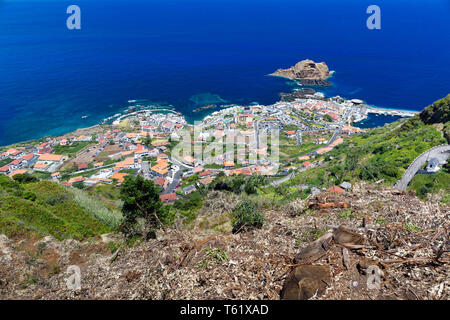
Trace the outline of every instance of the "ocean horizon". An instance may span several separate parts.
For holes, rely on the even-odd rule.
[[[194,108],[207,104],[271,104],[279,100],[279,93],[291,91],[298,87],[292,81],[268,75],[279,68],[287,68],[304,59],[325,62],[334,73],[330,79],[332,86],[315,88],[327,95],[361,99],[372,105],[385,108],[418,111],[448,94],[450,86],[450,43],[449,39],[450,1],[444,0],[394,1],[381,0],[376,3],[381,9],[381,30],[369,30],[366,26],[366,8],[373,3],[365,0],[340,2],[328,0],[309,1],[279,0],[210,1],[116,0],[80,1],[72,2],[58,0],[0,0],[0,146],[68,132],[97,124],[102,120],[126,109],[129,100],[145,99],[157,103],[171,105],[190,121],[200,119],[209,112],[193,113]],[[81,7],[81,30],[68,30],[66,26],[66,8],[73,3]],[[391,119],[375,119],[377,124]]]

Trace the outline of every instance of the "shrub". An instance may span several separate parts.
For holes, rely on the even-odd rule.
[[[263,226],[264,220],[263,216],[259,213],[257,207],[255,203],[249,200],[246,200],[241,202],[233,209],[232,214],[232,218],[233,234],[241,231],[245,231],[249,229],[256,228],[260,228]]]
[[[67,194],[55,194],[48,197],[45,202],[49,205],[54,206],[56,205],[70,200],[70,196]]]
[[[199,264],[200,267],[204,267],[212,263],[221,262],[226,261],[228,258],[228,254],[226,250],[219,248],[215,247],[205,248],[205,257]]]
[[[23,193],[22,197],[27,200],[34,201],[36,200],[36,194],[35,194],[32,192],[27,191]]]
[[[84,189],[85,186],[83,181],[78,181],[80,182],[75,182],[71,185],[75,188],[80,189]]]
[[[168,212],[161,210],[162,203],[159,197],[158,190],[152,181],[146,180],[140,176],[133,177],[128,175],[121,187],[120,196],[124,203],[122,209],[124,219],[119,229],[128,237],[142,236],[144,239],[155,238],[156,234],[155,229],[162,226],[163,215]]]
[[[200,192],[195,191],[189,195],[189,199],[182,201],[184,200],[179,200],[175,201],[174,206],[177,209],[184,211],[189,211],[193,210],[195,211],[199,209],[202,205],[202,197],[200,193]]]
[[[257,192],[257,190],[255,184],[251,183],[253,182],[250,182],[250,181],[246,183],[244,189],[245,193],[249,194],[247,195],[256,194]]]
[[[39,181],[39,179],[29,174],[25,173],[26,174],[18,174],[14,175],[13,179],[19,183],[28,183],[35,182]]]
[[[228,191],[232,192],[236,194],[240,194],[245,184],[245,177],[241,174],[237,176],[229,177],[222,175],[218,175],[211,185],[212,190],[223,191]]]
[[[430,183],[426,183],[425,185],[421,186],[417,193],[419,197],[425,198],[427,194],[431,192],[432,190],[433,185]]]

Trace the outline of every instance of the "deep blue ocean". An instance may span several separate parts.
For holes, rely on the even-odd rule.
[[[92,125],[124,109],[129,99],[141,99],[170,104],[183,113],[191,120],[202,115],[191,113],[196,104],[215,102],[203,97],[214,97],[227,103],[248,104],[254,102],[269,104],[278,100],[280,92],[287,92],[294,88],[288,80],[266,76],[278,68],[286,68],[305,58],[326,62],[334,73],[331,87],[323,90],[328,96],[339,95],[349,98],[360,98],[373,105],[400,109],[419,110],[450,92],[450,0],[406,0],[350,0],[342,1],[320,0],[154,0],[46,0],[0,0],[0,145],[62,133]],[[381,30],[367,30],[366,25],[366,7],[376,3],[381,9]],[[66,8],[75,3],[81,8],[81,30],[67,30],[66,25]]]

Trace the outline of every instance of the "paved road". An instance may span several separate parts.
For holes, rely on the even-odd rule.
[[[183,173],[182,169],[179,169],[174,175],[172,181],[162,193],[163,194],[167,194],[174,193],[178,184],[181,180],[182,173]]]
[[[332,137],[328,142],[326,146],[327,147],[329,147],[340,135],[342,131],[342,127],[339,127],[334,133]]]
[[[179,167],[179,170],[175,172],[172,181],[162,193],[163,194],[167,194],[174,193],[176,190],[177,185],[178,185],[181,180],[181,177],[183,173],[183,170],[186,169],[193,168],[182,163],[174,158],[170,157],[170,159],[173,163]]]
[[[141,171],[145,179],[149,180],[151,178],[150,169],[150,163],[147,161],[142,161],[141,166]]]
[[[283,183],[289,180],[295,176],[295,173],[292,172],[286,176],[280,179],[272,181],[270,184],[271,185],[275,187],[277,187],[281,185]]]
[[[406,188],[417,172],[417,171],[421,169],[428,160],[434,158],[438,158],[440,162],[447,160],[450,155],[450,145],[445,145],[441,146],[434,147],[430,149],[423,153],[414,160],[405,172],[402,177],[395,185],[395,187],[401,190],[406,190]]]

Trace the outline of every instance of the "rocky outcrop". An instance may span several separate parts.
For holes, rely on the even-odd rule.
[[[329,85],[329,82],[325,81],[330,75],[329,67],[323,62],[317,63],[311,60],[307,59],[297,63],[296,65],[290,68],[286,69],[279,69],[271,75],[277,76],[289,78],[289,79],[299,81],[304,84],[309,85]]]
[[[296,99],[305,99],[313,96],[316,92],[314,89],[310,88],[305,88],[305,89],[294,91],[290,93],[280,93],[281,100],[289,102],[289,101],[293,101]]]

